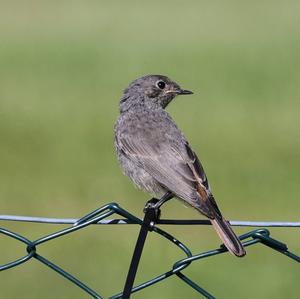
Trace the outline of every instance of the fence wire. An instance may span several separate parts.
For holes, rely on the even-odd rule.
[[[0,266],[0,272],[11,268],[16,267],[34,258],[77,286],[92,297],[99,299],[104,298],[99,294],[77,278],[49,260],[39,254],[37,251],[38,246],[42,244],[69,234],[93,224],[103,225],[112,224],[136,224],[142,226],[143,221],[118,205],[117,203],[110,203],[90,213],[79,220],[68,218],[64,219],[7,215],[0,215],[0,220],[5,221],[15,221],[45,223],[58,224],[70,224],[71,226],[42,237],[36,240],[30,240],[23,236],[15,232],[0,227],[0,233],[6,236],[14,239],[22,243],[26,246],[26,252],[24,256]],[[150,230],[166,239],[179,248],[183,253],[185,257],[175,262],[171,269],[136,286],[131,289],[131,293],[138,292],[170,277],[175,275],[177,277],[206,298],[213,299],[213,295],[188,277],[183,272],[191,263],[208,257],[226,253],[227,249],[222,245],[218,248],[193,255],[190,249],[175,237],[157,226],[158,224],[171,225],[207,225],[211,223],[207,220],[183,220],[159,219],[156,223]],[[271,237],[269,231],[265,228],[260,228],[249,232],[240,236],[242,242],[245,247],[252,246],[260,244],[280,253],[293,260],[300,263],[300,256],[289,251],[287,245],[281,241]],[[300,227],[300,222],[262,222],[240,221],[230,221],[230,225],[237,226],[282,227]],[[121,292],[108,298],[113,299],[122,298],[124,292]],[[115,214],[124,217],[121,219],[113,219],[107,218]]]

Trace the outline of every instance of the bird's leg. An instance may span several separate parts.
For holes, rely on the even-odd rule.
[[[174,197],[175,196],[171,193],[173,192],[168,191],[159,199],[153,198],[147,202],[144,208],[144,211],[145,213],[151,209],[153,212],[155,216],[155,220],[156,222],[159,218],[161,213],[160,208],[163,204]]]
[[[156,210],[157,209],[160,209],[161,206],[168,201],[174,197],[174,195],[171,191],[167,191],[158,201],[155,205]]]

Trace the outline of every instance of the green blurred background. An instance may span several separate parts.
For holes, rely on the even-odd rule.
[[[130,81],[142,75],[152,73],[166,74],[195,93],[192,97],[176,99],[168,109],[202,160],[215,196],[228,219],[278,221],[299,221],[299,204],[300,94],[300,1],[168,1],[1,1],[0,18],[0,199],[2,214],[11,214],[54,217],[78,217],[108,202],[116,201],[123,207],[141,217],[143,206],[149,196],[135,189],[118,167],[113,150],[113,126],[118,114],[118,102],[123,90]],[[299,298],[299,265],[292,261],[262,246],[250,247],[245,259],[237,259],[228,254],[194,263],[184,272],[218,298]],[[40,246],[39,252],[82,280],[106,298],[122,289],[138,230],[137,227],[110,226],[106,227],[91,227]],[[0,274],[1,298],[90,298],[79,289],[36,261],[32,261]],[[170,268],[174,261],[182,258],[181,252],[157,236],[150,234],[137,277],[137,283]],[[211,227],[177,227],[164,227],[192,248],[194,253],[217,247],[221,243]],[[199,298],[195,291],[176,278],[176,276],[132,296],[134,298]],[[60,228],[49,225],[3,223],[0,225],[34,239]],[[24,246],[3,236],[0,240],[0,263],[5,263],[24,254]],[[175,200],[163,207],[163,217],[198,219],[199,214]],[[287,243],[291,251],[300,253],[299,229],[270,229],[273,236]],[[244,233],[251,228],[236,228],[237,233]]]

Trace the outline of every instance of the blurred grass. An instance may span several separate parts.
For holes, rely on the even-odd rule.
[[[1,213],[64,217],[79,217],[89,211],[110,201],[117,201],[124,207],[139,215],[148,196],[133,188],[130,182],[120,172],[113,152],[113,126],[118,113],[118,101],[124,88],[131,80],[148,73],[167,74],[186,88],[195,91],[194,97],[175,100],[169,110],[201,158],[208,174],[213,191],[225,215],[230,219],[299,221],[299,158],[300,42],[299,35],[300,5],[298,1],[225,1],[191,1],[88,1],[1,1],[0,20],[0,193]],[[228,255],[196,263],[185,272],[219,298],[297,298],[300,290],[298,282],[299,266],[281,256],[261,247],[249,249],[246,259],[235,259]],[[106,296],[116,293],[122,289],[138,228],[102,227],[89,229],[42,246],[40,252]],[[79,290],[36,262],[30,262],[20,267],[1,273],[0,288],[4,298],[40,298],[42,293],[44,298],[88,298]],[[168,268],[181,254],[159,238],[150,235],[137,279],[140,282]],[[218,246],[219,240],[211,228],[167,227],[197,253]],[[198,298],[197,294],[175,278],[171,279],[133,296],[137,298]],[[51,226],[5,223],[5,227],[13,229],[30,238],[36,238],[55,229]],[[23,247],[3,237],[0,241],[1,247],[0,262],[4,263],[23,253]],[[273,236],[288,243],[292,251],[300,252],[297,229],[272,229]],[[167,204],[163,211],[164,216],[194,218],[200,217],[193,210],[183,208],[181,203],[175,201]],[[241,234],[247,230],[237,229]]]

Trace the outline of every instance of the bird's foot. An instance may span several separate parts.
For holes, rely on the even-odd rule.
[[[157,220],[159,220],[161,213],[159,206],[156,204],[160,201],[156,198],[151,198],[146,204],[144,208],[144,212],[145,214],[148,213],[150,215],[153,222],[157,222]]]
[[[144,208],[144,213],[149,213],[153,214],[150,216],[153,217],[153,222],[157,222],[159,219],[161,215],[161,212],[160,207],[166,202],[174,197],[174,196],[169,190],[163,197],[159,199],[155,198],[150,199],[146,204]]]

